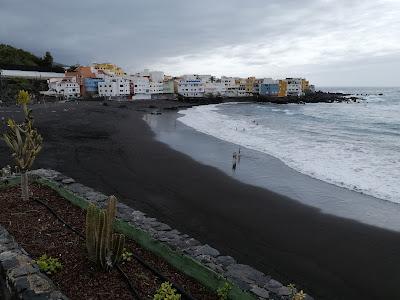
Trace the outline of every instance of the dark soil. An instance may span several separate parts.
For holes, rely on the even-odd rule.
[[[72,299],[133,299],[125,282],[116,269],[108,273],[97,269],[87,258],[84,241],[59,221],[42,205],[32,200],[25,202],[21,200],[20,187],[12,187],[0,191],[0,222],[15,238],[20,245],[35,259],[44,254],[59,258],[64,268],[57,273],[50,276],[53,281],[65,295]],[[179,272],[163,260],[150,252],[142,248],[134,241],[128,240],[126,246],[128,250],[139,256],[152,266],[159,270],[169,280],[182,286],[189,294],[198,299],[217,299],[217,297],[197,282]],[[63,219],[74,228],[84,234],[85,211],[73,205],[49,188],[33,183],[30,188],[34,198],[39,199],[46,203]],[[149,270],[133,259],[132,261],[122,263],[121,267],[127,275],[135,288],[143,299],[151,299],[163,281],[158,278]]]

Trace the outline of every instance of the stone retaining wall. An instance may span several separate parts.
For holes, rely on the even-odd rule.
[[[67,300],[68,298],[61,293],[47,276],[40,272],[38,268],[32,261],[27,252],[17,244],[13,238],[4,227],[0,226],[0,299],[5,300],[23,299],[28,300],[32,299],[39,300],[49,299],[54,300]]]
[[[156,240],[166,244],[171,248],[189,256],[215,272],[230,280],[240,287],[242,290],[252,292],[258,299],[276,299],[289,300],[290,289],[277,281],[250,266],[237,263],[233,257],[222,254],[216,249],[172,228],[168,225],[160,222],[153,218],[147,216],[142,212],[134,209],[122,203],[118,203],[118,208],[117,217],[146,232]],[[78,196],[87,200],[101,207],[105,206],[107,196],[90,188],[78,183],[73,179],[53,170],[40,169],[31,172],[31,174],[56,182],[63,188],[72,192]],[[313,298],[307,295],[305,300],[312,300]]]

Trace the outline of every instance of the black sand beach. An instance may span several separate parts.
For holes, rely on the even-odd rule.
[[[53,168],[68,175],[85,184],[103,192],[116,194],[124,202],[218,249],[225,254],[234,256],[239,262],[249,264],[285,283],[294,283],[317,299],[400,299],[400,234],[321,213],[317,210],[264,189],[244,184],[231,178],[215,168],[203,165],[155,140],[154,135],[142,118],[144,109],[151,104],[159,107],[172,104],[159,101],[132,104],[114,103],[104,107],[99,103],[67,103],[35,108],[36,121],[46,145],[34,167]],[[6,144],[0,143],[0,165],[11,164],[11,159]],[[15,115],[16,107],[0,107],[0,117]]]

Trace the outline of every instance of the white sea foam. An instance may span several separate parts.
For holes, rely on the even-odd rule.
[[[262,106],[254,104],[229,104],[202,106],[192,108],[179,112],[184,115],[177,120],[199,131],[233,143],[269,154],[278,158],[290,167],[298,171],[316,178],[350,189],[394,202],[400,203],[400,154],[399,111],[400,106],[372,108],[370,104],[341,104],[288,105],[284,106],[268,105]]]

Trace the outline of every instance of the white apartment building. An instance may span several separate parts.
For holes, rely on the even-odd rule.
[[[160,71],[151,71],[150,73],[149,71],[150,79],[151,81],[156,82],[163,82],[164,78],[164,72]]]
[[[131,85],[133,88],[133,92],[132,90],[133,95],[132,99],[137,100],[147,100],[151,99],[150,84],[149,77],[145,77],[135,76],[130,78],[132,83]]]
[[[221,78],[221,84],[222,84],[227,88],[232,88],[237,87],[235,78],[231,77],[227,77],[223,76]]]
[[[220,82],[207,82],[209,83],[204,83],[204,94],[205,96],[209,95],[218,96],[224,96],[226,93],[226,89],[224,85]]]
[[[263,78],[262,81],[263,84],[279,84],[279,80],[275,80],[271,78]]]
[[[237,90],[237,96],[239,97],[243,97],[250,96],[250,95],[246,90],[246,84],[244,83],[240,83]]]
[[[160,82],[154,81],[150,81],[149,85],[150,93],[151,94],[162,94],[164,92],[163,89],[164,85],[162,81]]]
[[[196,75],[185,75],[179,80],[178,85],[178,94],[179,94],[186,97],[203,97],[205,92],[204,87],[204,82]]]
[[[79,85],[76,81],[76,77],[72,76],[68,77],[58,78],[51,78],[47,80],[49,90],[48,90],[46,94],[48,95],[52,95],[61,96],[66,99],[75,98],[80,97],[80,89]]]
[[[234,77],[230,77],[222,76],[221,79],[221,85],[224,86],[225,90],[224,96],[231,97],[237,97],[239,92],[239,86],[237,83],[235,78]]]
[[[135,74],[136,77],[146,77],[150,78],[150,73],[149,69],[144,69],[144,70]]]
[[[252,93],[249,93],[246,88],[247,84],[247,80],[244,78],[236,78],[235,83],[236,81],[237,91],[237,96],[239,97],[243,97],[252,96]]]
[[[239,91],[239,86],[230,86],[232,87],[227,87],[226,89],[225,96],[228,97],[238,97]]]
[[[212,81],[213,76],[211,75],[197,75],[197,78],[201,80],[204,83],[211,83]]]
[[[302,90],[302,79],[300,78],[286,78],[287,86],[287,96],[300,96],[304,95],[303,91]]]
[[[130,95],[130,84],[129,80],[126,79],[121,77],[109,77],[104,79],[104,82],[99,82],[98,85],[98,92],[99,96],[109,97],[126,96]]]

